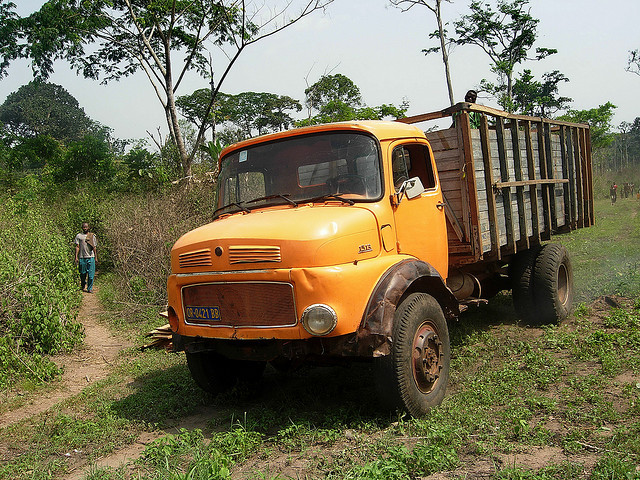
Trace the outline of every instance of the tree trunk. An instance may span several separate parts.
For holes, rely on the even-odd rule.
[[[438,27],[441,48],[443,63],[444,63],[445,73],[450,103],[453,106],[455,102],[454,94],[450,75],[450,71],[448,57],[448,53],[446,49],[443,26],[442,22],[440,4],[441,6],[441,0],[436,0],[436,15]]]
[[[183,172],[183,176],[189,178],[192,174],[191,163],[191,158],[186,149],[179,125],[178,120],[177,112],[175,104],[175,100],[172,89],[171,89],[167,96],[168,96],[167,108],[168,124],[170,131],[173,132],[173,138],[179,153]]]
[[[165,54],[167,59],[166,64],[166,68],[164,77],[165,83],[164,87],[167,99],[166,104],[166,113],[169,130],[172,134],[174,141],[179,153],[184,178],[188,179],[192,176],[191,162],[192,158],[188,153],[185,146],[178,121],[177,109],[176,107],[172,74],[171,51],[171,46],[170,41],[171,37],[167,37],[164,42]]]
[[[507,102],[508,100],[507,111],[510,113],[514,112],[513,111],[513,83],[512,78],[513,74],[513,70],[511,70],[507,75]]]

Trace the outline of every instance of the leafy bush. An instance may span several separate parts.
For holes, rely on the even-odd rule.
[[[90,180],[103,182],[115,174],[114,156],[110,146],[106,138],[102,138],[98,135],[87,135],[79,141],[71,142],[64,154],[54,162],[50,162],[51,170],[54,178],[59,182],[64,182],[72,180]]]
[[[44,381],[56,374],[56,367],[46,359],[46,355],[68,351],[82,339],[82,326],[75,321],[79,302],[76,272],[70,256],[70,245],[55,227],[49,213],[35,202],[30,204],[23,196],[15,198],[4,199],[0,208],[0,295],[2,299],[0,305],[0,357],[3,367],[0,371],[0,387],[4,388],[18,376]]]
[[[122,160],[127,169],[127,182],[125,190],[134,192],[138,192],[150,190],[157,190],[170,184],[170,179],[174,176],[178,175],[178,171],[171,164],[167,164],[163,155],[157,154],[153,154],[141,146],[137,146],[132,149],[124,156]]]

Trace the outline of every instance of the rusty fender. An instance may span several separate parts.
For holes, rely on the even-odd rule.
[[[393,322],[396,308],[405,293],[412,292],[423,292],[432,295],[440,304],[446,319],[456,318],[459,313],[459,304],[455,297],[435,268],[425,262],[417,260],[407,260],[394,265],[385,273],[376,286],[370,299],[357,335],[358,349],[361,355],[377,357],[389,354],[392,340]]]

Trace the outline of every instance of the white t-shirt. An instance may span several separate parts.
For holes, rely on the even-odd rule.
[[[78,233],[74,240],[75,245],[79,246],[79,250],[78,255],[79,258],[88,258],[95,257],[95,253],[93,249],[89,247],[89,245],[86,241],[87,234],[82,233]],[[94,234],[94,242],[97,247],[97,238]]]

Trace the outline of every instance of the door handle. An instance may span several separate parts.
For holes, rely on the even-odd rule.
[[[436,207],[441,210],[447,205],[443,202],[440,202],[436,204]]]

